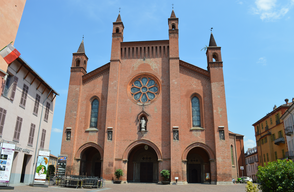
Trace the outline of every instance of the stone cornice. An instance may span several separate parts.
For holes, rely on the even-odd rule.
[[[71,72],[83,72],[81,73],[86,74],[87,73],[85,69],[82,67],[71,67]]]
[[[209,62],[209,65],[208,63],[209,68],[222,67],[223,67],[223,62],[215,61],[217,62]]]
[[[184,67],[191,70],[206,76],[209,77],[210,77],[210,75],[208,71],[193,65],[188,63],[181,60],[180,61],[180,66]]]

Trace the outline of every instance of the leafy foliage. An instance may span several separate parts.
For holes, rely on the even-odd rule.
[[[162,170],[161,172],[161,176],[164,177],[165,180],[168,180],[170,176],[170,171],[168,170]]]
[[[55,171],[55,169],[54,165],[49,165],[48,168],[48,174],[50,175],[54,175]]]
[[[119,180],[120,177],[123,176],[123,171],[121,169],[117,169],[115,172],[115,175],[118,180]]]
[[[258,192],[259,191],[256,184],[255,186],[252,182],[248,181],[246,187],[246,192]]]
[[[264,192],[294,192],[294,163],[290,160],[285,160],[287,159],[283,160],[277,160],[277,162],[269,162],[267,166],[266,164],[264,167],[259,166],[258,169],[257,175],[258,179],[259,184],[260,182],[259,189],[260,189]]]

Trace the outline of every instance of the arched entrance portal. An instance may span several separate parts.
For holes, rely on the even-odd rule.
[[[89,148],[84,149],[81,154],[80,174],[80,175],[95,176],[101,177],[101,156],[99,152],[96,148],[92,147],[87,147]]]
[[[153,148],[146,144],[140,144],[133,148],[128,158],[128,165],[127,178],[128,182],[158,182],[158,158],[156,153]]]
[[[187,182],[190,183],[203,183],[206,181],[211,181],[206,179],[206,175],[208,172],[210,176],[210,168],[209,155],[203,148],[197,147],[189,151],[188,155],[187,156]]]

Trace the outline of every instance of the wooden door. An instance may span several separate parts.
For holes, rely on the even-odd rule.
[[[140,165],[140,182],[153,182],[153,163],[151,162],[141,162]]]

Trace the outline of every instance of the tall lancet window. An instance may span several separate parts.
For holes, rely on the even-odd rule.
[[[90,127],[93,128],[97,128],[98,117],[99,101],[96,99],[95,98],[92,102],[91,107],[91,112]]]
[[[193,97],[191,101],[192,105],[192,121],[193,127],[201,127],[201,123],[200,110],[200,104],[199,100],[196,96],[194,97]]]

